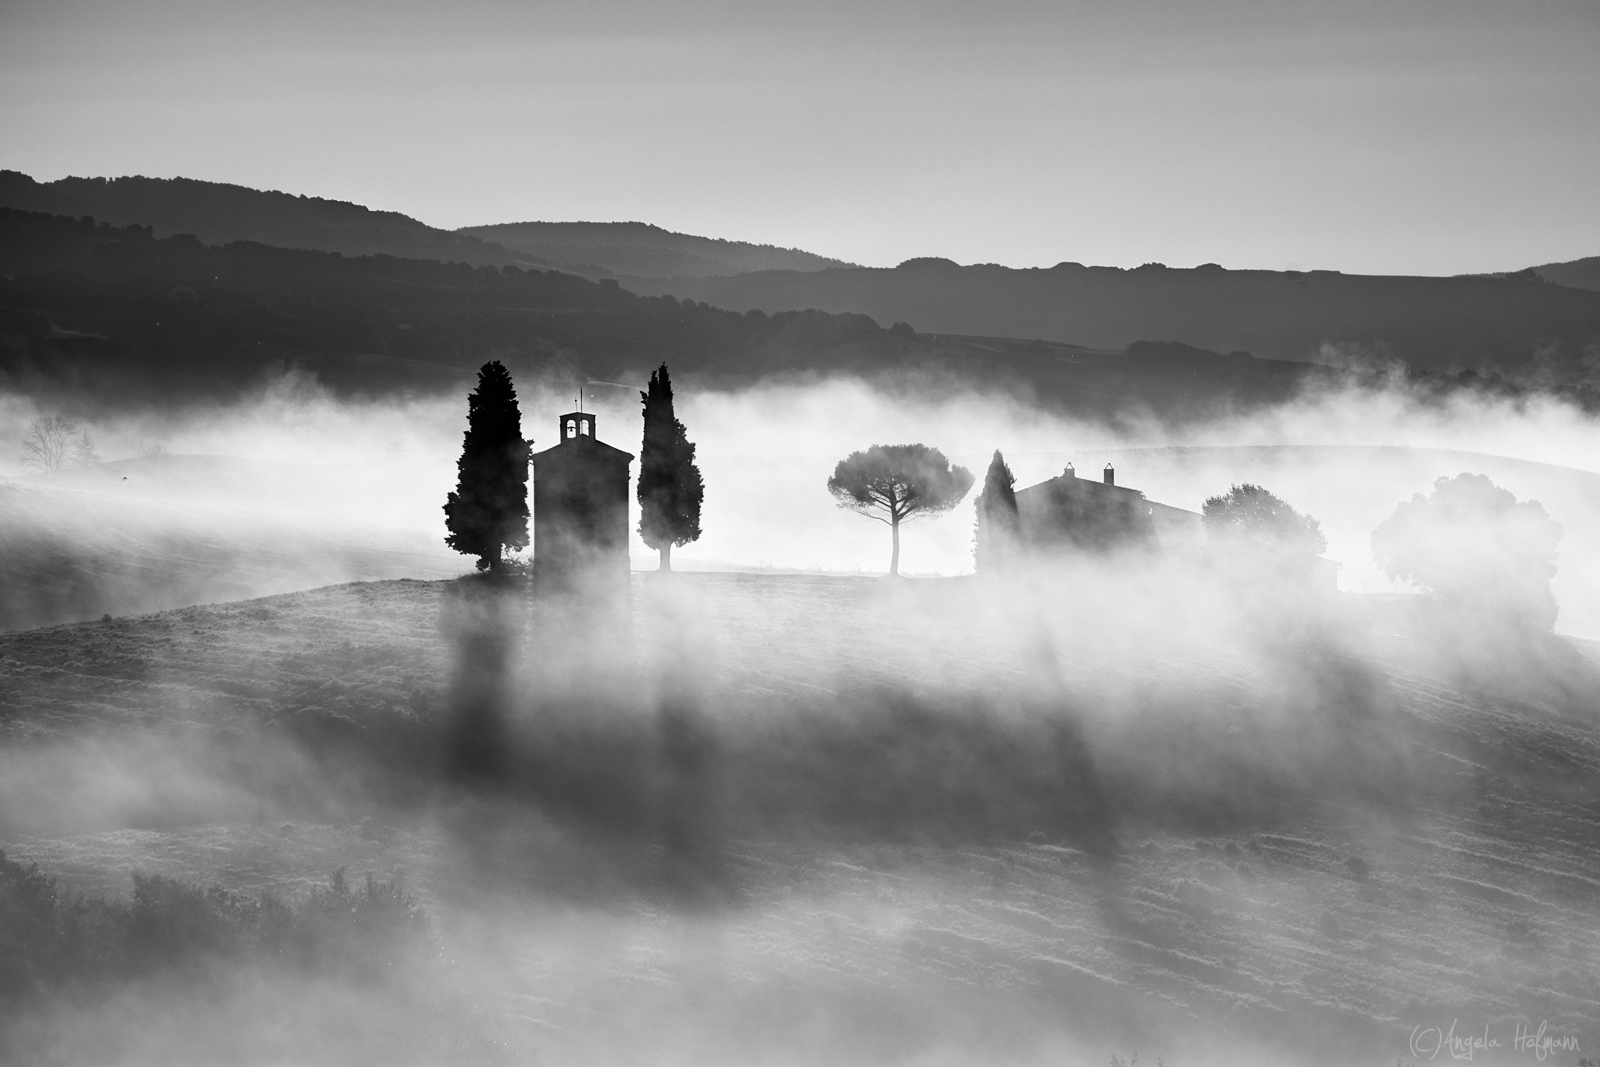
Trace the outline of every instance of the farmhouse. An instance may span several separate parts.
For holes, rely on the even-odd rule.
[[[559,444],[530,457],[533,465],[534,582],[538,593],[582,593],[604,599],[628,596],[629,558],[628,491],[632,454],[597,440],[595,414],[577,411],[559,417]]]
[[[1030,549],[1046,551],[1064,549],[1098,552],[1130,547],[1178,549],[1198,546],[1203,538],[1200,514],[1148,501],[1141,491],[1116,485],[1114,468],[1108,462],[1099,481],[1077,478],[1075,468],[1069,463],[1062,475],[1015,492],[1022,543]]]
[[[1046,553],[1068,551],[1105,552],[1132,547],[1184,553],[1198,551],[1206,544],[1202,518],[1198,513],[1147,500],[1141,491],[1116,485],[1114,466],[1107,464],[1099,481],[1077,478],[1075,468],[1069,463],[1062,475],[1015,492],[1021,545],[1027,550]],[[1331,594],[1337,591],[1340,563],[1319,556],[1311,562],[1308,577],[1312,589]]]

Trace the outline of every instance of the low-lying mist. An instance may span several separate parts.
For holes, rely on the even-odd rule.
[[[976,472],[1000,448],[1022,487],[1059,474],[1069,461],[1087,478],[1113,463],[1118,484],[1140,489],[1152,500],[1190,510],[1239,482],[1259,483],[1321,522],[1345,592],[1401,592],[1372,561],[1370,533],[1402,501],[1463,470],[1485,474],[1522,499],[1537,499],[1567,532],[1555,584],[1562,633],[1600,636],[1600,565],[1589,550],[1600,522],[1595,418],[1553,398],[1506,400],[1473,393],[1421,394],[1403,383],[1302,396],[1295,403],[1172,427],[1136,410],[1110,413],[1104,421],[1068,420],[1004,395],[941,392],[930,384],[900,392],[848,378],[784,382],[733,392],[680,391],[678,406],[705,476],[704,537],[674,554],[680,569],[764,569],[873,574],[887,568],[886,531],[836,508],[825,483],[836,461],[868,444],[923,441]],[[226,559],[196,569],[219,578],[187,599],[142,603],[127,594],[107,599],[113,614],[358,578],[447,576],[471,565],[443,549],[442,501],[451,487],[465,419],[464,396],[341,402],[306,378],[290,375],[235,406],[159,418],[124,415],[83,423],[105,463],[44,478],[21,471],[10,448],[0,458],[16,498],[7,544],[17,545],[41,527],[107,565],[119,551],[92,536],[122,526],[143,531],[154,555],[205,555],[199,544],[247,543],[263,527],[302,560],[256,566],[285,573],[287,585]],[[901,570],[923,576],[972,572],[972,515],[970,499],[947,515],[907,528]],[[583,403],[597,413],[601,439],[637,454],[640,425],[637,392],[625,384],[589,383]],[[555,419],[576,402],[570,382],[519,381],[524,432],[538,450],[555,443]],[[0,403],[2,437],[18,443],[36,408],[15,397]],[[183,581],[134,568],[123,584]],[[636,566],[650,567],[654,554],[635,537]],[[78,596],[81,618],[100,614],[90,593]],[[178,541],[172,548],[156,532],[165,526]],[[74,601],[55,587],[46,599]],[[371,566],[358,565],[365,543]]]

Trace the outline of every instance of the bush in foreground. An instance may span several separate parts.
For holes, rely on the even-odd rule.
[[[0,853],[0,999],[12,999],[66,985],[123,981],[145,975],[203,968],[212,963],[260,963],[361,980],[377,979],[399,964],[420,959],[432,950],[433,938],[426,914],[402,887],[367,876],[364,886],[351,885],[341,869],[298,901],[288,903],[268,893],[256,898],[214,886],[206,888],[163,876],[133,875],[134,891],[128,899],[67,896],[33,864],[25,866]]]

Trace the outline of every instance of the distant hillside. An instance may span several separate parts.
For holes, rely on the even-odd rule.
[[[1551,282],[1570,287],[1600,291],[1600,255],[1567,262],[1546,264],[1530,268],[1533,272]]]
[[[642,222],[525,222],[469,227],[455,231],[497,243],[559,269],[588,276],[659,279],[663,278],[724,276],[764,270],[816,271],[855,265],[800,250],[676,233]]]
[[[76,217],[87,216],[118,226],[148,225],[158,238],[190,233],[209,245],[243,240],[290,248],[303,248],[352,255],[386,254],[403,257],[493,265],[525,263],[526,257],[473,236],[434,228],[397,212],[373,210],[357,204],[183,178],[161,179],[138,176],[111,179],[70,177],[43,184],[20,172],[0,170],[0,207]]]
[[[43,184],[18,171],[0,171],[0,207],[76,217],[87,216],[118,226],[148,225],[158,238],[190,233],[209,245],[244,240],[282,247],[335,252],[351,256],[385,254],[401,257],[497,266],[508,265],[556,269],[591,277],[701,277],[761,270],[817,270],[854,265],[798,250],[675,233],[646,223],[529,222],[469,227],[453,232],[432,227],[398,212],[374,210],[358,204],[184,178],[65,178]]]
[[[1235,271],[1214,264],[1179,270],[1152,263],[1133,270],[1065,263],[1046,269],[1014,269],[996,265],[961,266],[945,259],[920,259],[892,268],[851,268],[808,273],[784,271],[630,285],[641,293],[670,293],[734,310],[759,309],[768,312],[806,308],[867,314],[881,322],[905,321],[928,333],[1043,338],[1119,350],[1140,339],[1171,341],[1219,352],[1240,350],[1280,360],[1337,360],[1355,355],[1385,360],[1401,357],[1415,369],[1517,372],[1538,361],[1570,369],[1583,366],[1585,348],[1600,342],[1600,294],[1546,283],[1537,278],[1358,276],[1326,271]]]
[[[805,311],[741,314],[670,297],[640,297],[607,280],[591,281],[570,274],[380,257],[347,257],[240,242],[216,249],[185,235],[160,239],[141,227],[119,228],[84,220],[0,209],[0,385],[59,404],[123,408],[229,398],[287,367],[308,371],[339,392],[365,394],[462,390],[485,359],[500,359],[517,375],[543,376],[566,387],[588,380],[641,382],[663,360],[686,385],[732,387],[774,377],[842,373],[930,391],[1008,390],[1060,409],[1111,419],[1129,407],[1175,419],[1291,398],[1309,381],[1325,381],[1335,373],[1322,366],[1213,353],[1173,344],[1133,345],[1125,353],[1005,338],[928,337],[900,323],[886,329],[866,316]]]

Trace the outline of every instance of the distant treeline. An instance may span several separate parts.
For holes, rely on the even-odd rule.
[[[165,179],[140,176],[112,178],[68,177],[41,183],[20,172],[0,169],[0,207],[75,217],[88,215],[117,226],[135,224],[151,227],[157,235],[193,234],[208,245],[244,240],[282,247],[317,249],[353,255],[387,254],[411,258],[433,258],[481,264],[535,266],[526,255],[471,234],[438,229],[403,214],[342,201],[184,178]]]
[[[0,385],[60,407],[127,407],[227,400],[290,368],[310,372],[341,395],[457,391],[486,359],[499,359],[522,381],[545,374],[563,380],[642,380],[663,361],[693,387],[735,387],[775,377],[841,373],[929,390],[1004,390],[1060,409],[1110,418],[1131,408],[1177,419],[1288,399],[1309,381],[1334,382],[1343,374],[1317,365],[1224,355],[1178,344],[1138,343],[1124,352],[1004,338],[932,337],[901,323],[885,328],[865,315],[814,311],[736,313],[669,296],[639,296],[613,284],[550,271],[287,249],[242,241],[216,247],[184,234],[160,239],[146,226],[115,227],[92,220],[0,209]]]
[[[227,396],[278,370],[300,365],[341,393],[453,388],[489,354],[520,371],[551,369],[608,379],[671,360],[674,365],[724,378],[747,379],[797,367],[821,371],[894,364],[906,341],[860,315],[731,313],[670,297],[639,297],[612,284],[559,273],[378,256],[353,257],[240,242],[212,248],[185,234],[158,240],[147,226],[114,227],[85,220],[0,209],[0,372],[6,385],[32,393],[67,392],[152,401]]]
[[[995,264],[960,265],[944,259],[918,259],[890,268],[851,268],[815,272],[763,271],[725,277],[635,283],[639,292],[672,291],[724,307],[773,311],[797,307],[859,311],[886,321],[904,319],[929,332],[1051,338],[1118,350],[1140,339],[1162,339],[1220,352],[1243,350],[1274,358],[1403,363],[1408,368],[1446,374],[1467,370],[1513,378],[1563,379],[1593,374],[1593,353],[1600,344],[1600,293],[1547,282],[1533,270],[1506,277],[1365,276],[1329,271],[1228,270],[1214,263],[1182,270],[1153,262],[1130,270],[1065,262],[1050,268],[1013,269]]]

